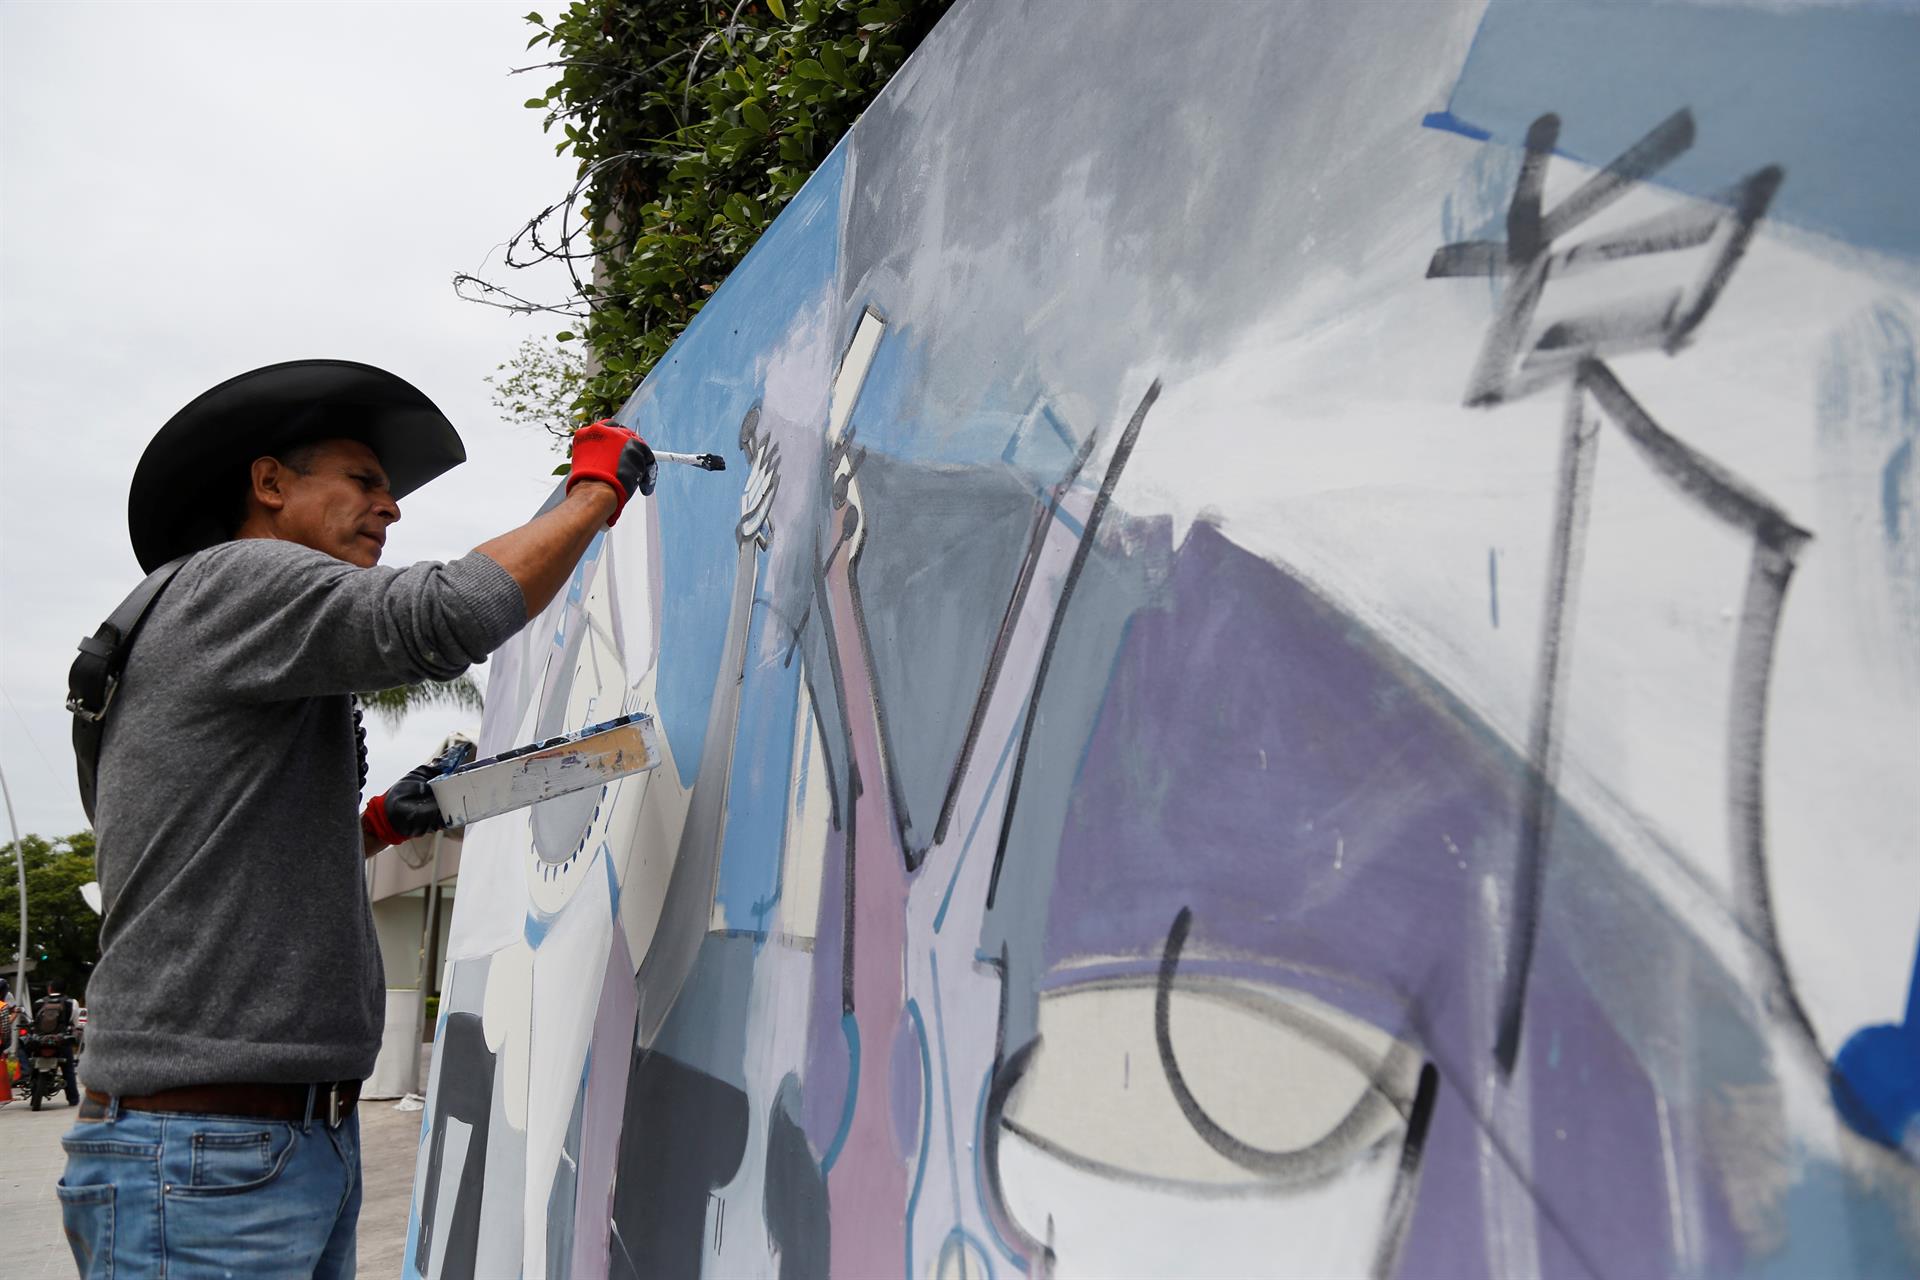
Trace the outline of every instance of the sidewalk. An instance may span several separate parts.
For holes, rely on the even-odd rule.
[[[0,1227],[6,1235],[6,1262],[0,1269],[9,1280],[70,1280],[76,1272],[62,1229],[59,1205],[53,1189],[65,1162],[58,1139],[73,1123],[74,1110],[61,1099],[44,1102],[42,1111],[33,1113],[21,1095],[0,1110]],[[400,1276],[421,1116],[420,1111],[398,1112],[391,1101],[369,1101],[360,1108],[364,1197],[358,1232],[359,1274],[381,1279]],[[423,1046],[422,1080],[428,1079],[425,1062],[431,1055],[431,1045]]]

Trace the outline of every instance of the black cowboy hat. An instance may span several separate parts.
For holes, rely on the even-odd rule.
[[[351,360],[313,359],[274,364],[238,375],[199,395],[170,419],[150,441],[136,469],[130,489],[128,517],[132,545],[144,572],[151,573],[167,561],[231,538],[235,497],[251,460],[304,443],[339,438],[358,440],[372,448],[388,475],[393,496],[399,499],[466,459],[465,449],[452,423],[421,391],[392,373]]]

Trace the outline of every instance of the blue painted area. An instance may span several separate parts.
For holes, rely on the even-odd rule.
[[[1901,1195],[1891,1177],[1875,1186],[1828,1162],[1806,1164],[1780,1204],[1768,1235],[1780,1243],[1771,1252],[1749,1257],[1738,1273],[1745,1280],[1805,1280],[1809,1277],[1912,1277],[1912,1258],[1903,1221],[1905,1205],[1889,1197]]]
[[[849,1135],[856,1108],[860,1063],[860,1037],[857,1024],[851,1011],[842,1015],[841,1028],[848,1052],[847,1090],[842,1112],[837,1128],[820,1162],[821,1173],[824,1178],[836,1161]]]
[[[530,909],[527,915],[523,932],[524,939],[529,947],[536,950],[540,947],[553,922],[553,919],[543,919]]]
[[[598,855],[607,879],[610,917],[617,921],[619,916],[620,896],[620,887],[608,845],[604,842],[599,846]]]
[[[992,1073],[988,1073],[982,1080],[976,1103],[975,1119],[972,1132],[975,1136],[985,1133],[987,1106],[992,1086]],[[985,1217],[995,1245],[1008,1260],[1016,1266],[1025,1266],[1025,1261],[1001,1235],[997,1225],[990,1213]],[[976,1203],[985,1206],[992,1204],[985,1185],[984,1161],[977,1158],[971,1161],[975,1181]]]
[[[921,1065],[921,1132],[915,1156],[915,1170],[905,1214],[903,1275],[913,1276],[913,1229],[918,1202],[924,1180],[928,1158],[928,1138],[930,1134],[932,1100],[928,1091],[931,1078],[931,1061],[925,1023],[916,1000],[908,998],[906,1010],[919,1052]]]
[[[1454,115],[1451,111],[1430,112],[1421,119],[1423,127],[1455,133],[1476,141],[1489,141],[1492,135],[1486,130],[1470,124]]]
[[[798,703],[800,664],[782,645],[784,625],[770,609],[756,607],[751,622],[727,806],[726,827],[715,895],[727,928],[764,933],[768,914],[778,900],[794,741],[794,717]]]
[[[1835,1058],[1830,1071],[1830,1086],[1836,1106],[1851,1127],[1862,1135],[1899,1150],[1920,1123],[1920,944],[1917,948],[1903,1023],[1867,1027],[1851,1036]]]
[[[729,277],[617,416],[665,449],[721,452],[732,469],[717,475],[688,467],[664,467],[654,497],[661,524],[664,606],[657,692],[660,725],[668,738],[682,783],[691,785],[701,754],[733,589],[736,547],[732,533],[747,472],[739,445],[740,422],[761,397],[764,356],[777,347],[794,322],[832,294],[838,262],[839,204],[846,157],[844,144],[829,157]]]
[[[1031,476],[1059,476],[1070,465],[1080,446],[1081,440],[1052,405],[1044,402],[1008,437],[1000,456],[1003,461]]]
[[[1822,232],[1863,248],[1920,257],[1920,165],[1915,165],[1915,123],[1920,114],[1920,14],[1913,5],[1771,7],[1606,0],[1491,0],[1446,111],[1426,118],[1426,124],[1519,147],[1532,120],[1549,111],[1561,117],[1560,151],[1589,164],[1606,165],[1672,112],[1689,106],[1699,127],[1695,145],[1654,176],[1654,182],[1697,196],[1711,196],[1765,165],[1780,164],[1787,175],[1767,217]]]

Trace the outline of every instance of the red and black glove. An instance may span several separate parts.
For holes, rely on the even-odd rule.
[[[567,492],[582,480],[596,480],[610,485],[616,491],[618,506],[606,523],[611,527],[634,492],[649,496],[654,491],[658,464],[651,449],[638,433],[608,420],[603,420],[580,429],[573,435],[571,468],[566,483]]]
[[[362,829],[387,845],[398,845],[411,838],[442,830],[446,826],[429,783],[444,772],[440,762],[434,761],[412,770],[381,795],[369,801],[361,816]]]

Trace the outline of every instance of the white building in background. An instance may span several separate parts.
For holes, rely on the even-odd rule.
[[[416,839],[380,851],[367,864],[368,887],[386,979],[386,1025],[380,1056],[366,1086],[366,1097],[394,1097],[425,1091],[418,1047],[434,1039],[435,1013],[463,847],[462,832],[456,830]],[[421,1010],[422,990],[429,1004]]]

